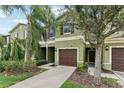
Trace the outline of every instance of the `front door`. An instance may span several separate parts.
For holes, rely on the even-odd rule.
[[[88,58],[89,66],[95,66],[95,50],[88,50]]]

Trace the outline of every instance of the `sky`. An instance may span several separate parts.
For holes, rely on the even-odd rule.
[[[20,12],[16,11],[13,12],[13,14],[8,16],[6,15],[0,10],[0,34],[7,35],[8,35],[8,32],[18,23],[27,23],[27,21],[24,14]],[[52,11],[56,14],[54,15],[59,16],[60,12],[59,13],[58,9],[61,9],[59,8],[63,6],[52,6]]]

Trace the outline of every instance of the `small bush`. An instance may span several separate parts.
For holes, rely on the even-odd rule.
[[[48,62],[44,59],[42,60],[36,60],[36,65],[39,66],[47,63]]]
[[[3,68],[1,61],[0,64],[0,72],[3,72],[4,70],[4,66]]]
[[[37,70],[37,68],[36,63],[31,61],[27,62],[19,61],[2,61],[0,66],[4,69],[6,73],[18,73],[29,72],[33,72]]]
[[[10,57],[11,45],[9,43],[8,45],[4,45],[4,46],[2,49],[1,55],[2,53],[1,57],[1,60],[8,60]]]
[[[2,61],[2,64],[1,64],[5,71],[8,72],[17,72],[15,71],[23,72],[23,69],[20,67],[22,66],[20,62],[14,61]]]
[[[109,78],[104,77],[103,79],[102,77],[102,82],[110,86],[116,84],[117,83],[117,79]]]
[[[36,62],[29,61],[27,62],[23,62],[23,70],[26,72],[33,72],[37,70]]]
[[[79,65],[78,63],[77,70],[81,72],[86,71],[87,67],[87,65],[82,63],[80,63]]]

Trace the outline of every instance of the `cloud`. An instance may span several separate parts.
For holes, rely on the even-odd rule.
[[[55,16],[59,16],[61,9],[60,7],[55,6],[51,8],[53,9],[52,10],[55,15]]]
[[[13,19],[12,22],[17,23],[27,23],[27,20],[25,19]]]
[[[0,27],[0,34],[7,35],[10,28],[6,28]]]
[[[6,18],[7,17],[1,10],[0,13],[0,18]]]
[[[60,16],[62,13],[66,11],[67,10],[63,7],[65,6],[54,6],[53,5],[52,10],[56,17]]]

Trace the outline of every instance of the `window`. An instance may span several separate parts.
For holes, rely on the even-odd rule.
[[[74,31],[73,26],[74,25],[67,23],[69,24],[64,24],[63,27],[63,33],[66,34],[70,34]]]
[[[25,40],[27,36],[27,34],[28,34],[26,30],[24,32],[25,35],[24,36]]]
[[[54,37],[54,28],[50,27],[48,30],[48,38]]]
[[[18,32],[14,33],[14,37],[17,38],[18,37],[18,33],[16,33]]]
[[[27,30],[23,31],[23,39],[26,39],[27,35],[27,31],[25,31]]]

